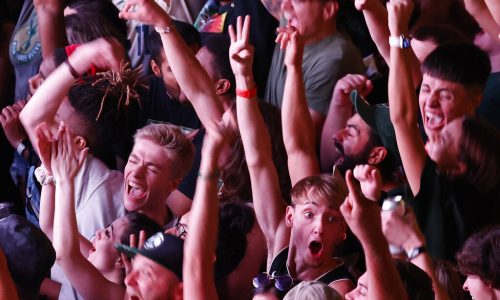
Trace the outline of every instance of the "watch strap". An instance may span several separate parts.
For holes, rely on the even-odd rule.
[[[392,48],[393,47],[404,49],[409,48],[411,45],[411,38],[405,35],[400,35],[398,36],[390,36],[389,39],[389,44]]]
[[[425,247],[423,244],[423,246],[412,248],[407,251],[406,252],[408,260],[410,261],[414,259],[421,254],[427,251],[426,245]]]

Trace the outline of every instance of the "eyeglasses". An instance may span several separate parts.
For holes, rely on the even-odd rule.
[[[267,287],[274,283],[275,288],[282,292],[288,291],[294,284],[291,276],[288,275],[276,276],[274,271],[272,275],[265,273],[260,273],[257,277],[253,278],[253,286],[256,288],[260,288]]]
[[[186,225],[179,222],[177,222],[175,226],[176,232],[176,234],[178,238],[185,238],[187,234],[187,230]]]

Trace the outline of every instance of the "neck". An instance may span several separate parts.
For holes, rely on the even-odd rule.
[[[160,206],[152,208],[147,211],[139,211],[139,212],[144,214],[159,224],[163,226],[167,224],[171,221],[172,217],[172,216],[168,209],[166,205],[162,203]]]
[[[106,272],[102,272],[102,275],[109,281],[119,285],[123,285],[124,281],[124,270],[117,268],[113,268],[113,269]]]
[[[316,280],[325,273],[339,265],[342,262],[337,258],[329,256],[325,256],[322,262],[317,266],[312,266],[306,263],[297,253],[296,249],[290,244],[289,252],[287,262],[287,264],[291,277],[300,279],[302,281],[312,281]]]
[[[307,45],[314,44],[337,32],[335,21],[335,19],[330,19],[329,21],[324,23],[323,26],[321,26],[319,30],[314,33],[315,34],[308,37],[303,37],[304,45]]]

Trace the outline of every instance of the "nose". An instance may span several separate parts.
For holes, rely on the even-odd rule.
[[[344,139],[346,130],[344,129],[342,129],[332,136],[334,142],[336,142],[341,143]]]
[[[315,222],[314,225],[314,233],[320,235],[323,233],[323,228],[324,224],[323,223],[323,219],[322,217],[318,217]]]
[[[463,285],[463,290],[465,291],[469,291],[468,286],[468,282],[469,278],[467,276],[467,278]]]
[[[439,92],[437,91],[433,91],[429,93],[426,105],[430,107],[438,107],[439,105]]]
[[[355,298],[355,296],[357,289],[356,287],[355,289],[346,294],[345,297],[346,300],[354,300]]]

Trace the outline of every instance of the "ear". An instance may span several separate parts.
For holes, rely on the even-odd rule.
[[[228,91],[231,87],[231,84],[229,80],[225,79],[218,79],[216,83],[216,94],[218,95],[222,95],[228,92]]]
[[[114,267],[118,269],[126,268],[125,267],[125,266],[122,259],[121,260],[121,256],[119,256],[117,260],[115,262]]]
[[[286,210],[286,214],[285,218],[286,226],[290,228],[293,226],[293,222],[294,208],[291,206],[287,206]]]
[[[338,11],[338,1],[336,0],[330,0],[325,3],[324,2],[323,15],[323,19],[326,21],[331,21],[337,13]]]
[[[155,76],[162,78],[161,69],[159,65],[158,65],[154,59],[151,59],[150,62],[151,69]]]
[[[77,149],[81,150],[87,147],[86,139],[80,136],[75,136],[74,139],[74,144]]]
[[[467,165],[462,161],[458,161],[456,166],[448,171],[449,172],[447,173],[453,177],[459,177],[465,174],[467,170]]]
[[[379,147],[374,147],[370,152],[368,160],[368,164],[372,165],[376,165],[380,163],[386,158],[387,154],[387,150],[386,148],[382,146],[377,146]]]

